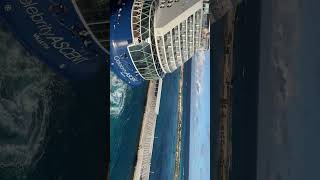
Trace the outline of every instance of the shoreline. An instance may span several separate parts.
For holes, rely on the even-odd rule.
[[[175,156],[176,154],[175,163],[175,167],[174,180],[179,180],[180,176],[180,171],[181,153],[182,134],[182,126],[183,122],[182,118],[183,114],[183,85],[184,77],[183,79],[184,71],[184,67],[182,64],[180,71],[179,89],[179,93],[178,116],[178,121],[177,130],[176,151]]]
[[[220,117],[219,138],[218,142],[220,146],[220,155],[217,166],[217,173],[214,175],[215,179],[226,180],[230,178],[232,159],[232,104],[233,74],[233,66],[234,62],[233,54],[234,38],[235,18],[236,8],[232,8],[226,15],[226,21],[224,35],[224,54],[221,60],[223,61],[222,87],[222,93],[220,97]]]

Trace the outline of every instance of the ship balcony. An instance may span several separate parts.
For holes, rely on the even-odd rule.
[[[151,44],[146,42],[140,42],[142,43],[132,44],[128,46],[128,50],[130,55],[130,57],[136,69],[141,77],[146,80],[154,80],[159,79],[163,77],[164,73],[161,68],[159,63],[160,63],[158,59],[153,56]]]
[[[94,40],[100,47],[100,48],[106,52],[108,52],[107,49],[109,49],[109,40],[108,42],[109,27],[110,23],[104,18],[109,15],[108,9],[109,5],[109,1],[107,0],[94,0],[90,1],[84,0],[72,0],[72,2],[78,14],[89,33],[91,34]]]

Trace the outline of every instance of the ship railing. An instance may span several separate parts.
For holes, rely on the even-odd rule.
[[[135,0],[133,4],[132,13],[132,18],[131,16],[132,22],[132,33],[133,39],[135,43],[139,43],[149,38],[150,38],[151,42],[150,41],[151,47],[151,51],[153,63],[156,68],[156,72],[160,78],[164,78],[165,72],[163,68],[161,63],[159,61],[156,50],[156,45],[155,40],[153,34],[153,18],[156,4],[154,3],[158,1],[150,0]]]
[[[109,1],[101,1],[102,3],[101,4],[97,3],[93,3],[89,1],[81,0],[71,0],[72,3],[81,21],[93,40],[104,52],[109,53],[107,49],[108,47],[108,43],[103,43],[104,41],[100,42],[101,38],[103,40],[107,39],[107,38],[108,32],[107,34],[108,26],[109,22],[102,18],[108,14],[107,10],[108,2]],[[106,23],[102,24],[91,25],[89,24],[96,23],[97,22],[104,22]],[[101,26],[100,30],[96,31],[97,29],[97,25]],[[85,6],[89,4],[91,6]]]
[[[134,0],[134,1],[132,9],[132,15],[131,19],[132,23],[131,22],[132,27],[131,27],[133,32],[132,35],[133,36],[132,39],[137,42],[141,42],[141,17],[143,4],[143,0]]]

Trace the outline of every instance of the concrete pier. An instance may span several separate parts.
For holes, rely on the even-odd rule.
[[[157,115],[159,110],[160,100],[162,85],[162,80],[157,81],[150,81],[149,83],[147,99],[142,125],[140,136],[138,152],[137,153],[137,160],[134,172],[133,180],[148,180],[149,178],[151,162],[153,148],[154,136],[156,124]]]

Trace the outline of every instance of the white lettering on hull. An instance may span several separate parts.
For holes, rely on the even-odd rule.
[[[115,56],[114,59],[117,64],[121,70],[122,77],[123,76],[129,78],[131,81],[136,82],[138,81],[137,78],[134,77],[134,76],[127,72],[127,71],[123,65],[120,60],[120,57],[119,56]]]
[[[37,43],[38,43],[45,49],[50,49],[50,47],[52,47],[58,51],[63,56],[71,61],[76,64],[89,60],[90,59],[86,57],[72,47],[71,46],[69,42],[66,42],[64,38],[56,35],[53,30],[50,24],[47,23],[44,18],[44,13],[39,12],[39,8],[37,7],[38,3],[36,2],[32,2],[35,0],[19,0],[26,13],[34,24],[36,25],[39,31],[40,32],[34,33],[34,35],[33,36]]]

